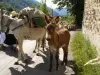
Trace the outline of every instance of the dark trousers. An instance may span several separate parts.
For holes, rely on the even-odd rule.
[[[4,42],[5,44],[9,45],[18,44],[18,42],[14,35],[15,34],[6,34],[6,38]]]

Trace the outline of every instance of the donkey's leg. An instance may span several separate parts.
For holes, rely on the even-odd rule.
[[[42,46],[44,52],[45,41],[45,37],[43,37],[42,42]]]
[[[65,65],[67,65],[67,61],[68,53],[68,46],[64,46],[66,47],[63,47],[64,55],[64,61]]]
[[[44,52],[44,48],[46,45],[46,30],[45,33],[42,39],[42,46]]]
[[[18,56],[19,60],[20,60],[27,64],[28,62],[27,57],[24,52],[22,47],[22,43],[20,44],[19,45],[19,51],[21,55]]]
[[[22,57],[21,52],[19,46],[20,45],[17,46],[18,52],[18,59],[15,63],[15,65],[18,65],[20,60],[21,60],[21,55]]]
[[[15,62],[15,64],[19,64],[18,63],[20,60],[25,62],[26,63],[27,63],[27,59],[23,51],[22,46],[22,42],[17,42],[19,43],[18,48],[18,58],[17,62]]]
[[[63,62],[62,60],[61,65],[64,65],[65,59],[65,55],[66,55],[64,50],[66,49],[62,48],[63,50]]]
[[[37,38],[35,48],[33,52],[36,53],[36,51],[38,44],[38,40]]]
[[[61,65],[64,65],[64,62],[66,66],[67,64],[67,60],[68,52],[68,48],[67,47],[63,47],[63,62],[62,60]]]
[[[37,43],[38,46],[37,50],[38,48],[37,56],[41,55],[39,54],[39,50],[41,43],[41,39],[39,37],[38,41],[38,45]]]
[[[50,73],[52,69],[52,65],[53,57],[53,51],[49,46],[50,52],[50,63],[49,67],[49,71]]]
[[[59,62],[59,48],[57,48],[56,51],[56,57],[55,55],[56,61],[56,70],[58,70]]]

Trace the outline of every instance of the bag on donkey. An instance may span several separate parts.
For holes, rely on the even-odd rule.
[[[33,24],[37,25],[39,27],[44,27],[46,24],[44,17],[36,17],[32,18],[32,20]]]

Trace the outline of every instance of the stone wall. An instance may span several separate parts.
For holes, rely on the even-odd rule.
[[[89,39],[93,45],[94,44],[96,46],[98,53],[99,56],[100,54],[100,0],[85,0],[84,16],[83,23],[83,33],[87,39]]]

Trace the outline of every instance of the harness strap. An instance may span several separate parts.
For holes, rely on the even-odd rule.
[[[12,29],[12,31],[13,31],[23,26],[23,25],[24,24],[20,25]]]

